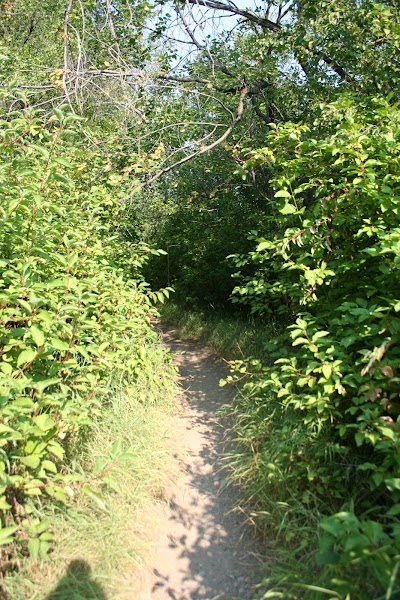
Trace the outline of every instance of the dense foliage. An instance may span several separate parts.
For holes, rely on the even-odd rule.
[[[277,575],[266,597],[298,597],[298,585],[308,585],[308,598],[323,595],[341,599],[394,598],[400,593],[399,377],[399,94],[400,17],[396,0],[271,0],[248,8],[214,0],[159,1],[91,0],[70,1],[2,0],[0,63],[3,117],[1,123],[1,268],[0,290],[2,427],[2,542],[7,550],[12,536],[35,556],[46,553],[51,535],[32,515],[46,497],[62,503],[78,489],[94,492],[69,466],[77,440],[106,399],[111,376],[130,384],[148,365],[145,351],[151,302],[164,299],[164,292],[149,292],[141,273],[157,287],[173,285],[179,302],[218,310],[233,313],[259,318],[260,330],[268,318],[282,334],[271,340],[272,325],[266,328],[264,355],[236,361],[232,377],[244,383],[234,409],[240,450],[232,458],[235,475],[254,502],[255,511],[294,555],[294,568]],[[164,247],[167,255],[149,248]]]
[[[399,505],[399,311],[399,92],[397,80],[399,37],[398,9],[393,2],[311,2],[297,3],[291,18],[279,31],[246,29],[232,43],[232,52],[220,46],[213,47],[215,61],[225,66],[216,77],[221,83],[241,71],[244,82],[267,81],[264,93],[248,99],[254,113],[247,113],[227,144],[215,154],[205,170],[191,168],[177,185],[177,207],[164,215],[162,234],[170,244],[171,272],[179,297],[218,308],[229,285],[227,278],[234,271],[232,305],[260,316],[260,328],[267,317],[279,324],[283,334],[265,344],[270,359],[250,357],[234,362],[232,379],[244,383],[235,408],[235,430],[242,449],[232,455],[234,477],[242,483],[252,500],[258,504],[260,519],[282,535],[298,562],[290,575],[289,568],[267,584],[278,586],[265,597],[298,597],[300,584],[310,597],[393,598],[399,593],[400,542],[398,521]],[[205,77],[206,59],[191,64],[191,75]],[[224,244],[231,256],[222,261],[220,249]],[[298,566],[305,560],[313,575]],[[232,205],[237,216],[230,222]]]
[[[49,523],[35,517],[35,509],[46,499],[63,503],[78,490],[94,495],[88,483],[69,466],[76,442],[110,396],[110,381],[123,381],[125,386],[131,384],[146,365],[145,343],[150,334],[149,318],[152,300],[138,272],[148,252],[145,246],[128,244],[115,230],[115,218],[126,209],[119,201],[123,196],[123,187],[116,193],[108,172],[99,177],[104,167],[101,157],[92,152],[90,156],[75,117],[60,109],[45,120],[26,107],[1,121],[1,187],[3,195],[0,235],[2,277],[0,291],[1,357],[0,377],[2,416],[1,425],[1,544],[8,544],[14,535],[23,547],[27,541],[33,556],[46,555],[53,534],[47,531]],[[91,160],[90,172],[83,161]]]
[[[272,367],[260,367],[253,384],[247,384],[248,390],[257,391],[258,402],[275,392],[278,400],[273,402],[274,410],[292,410],[303,425],[303,431],[294,448],[280,446],[272,463],[302,493],[306,504],[312,495],[331,498],[329,503],[342,511],[321,521],[322,532],[320,562],[334,566],[341,582],[337,589],[344,595],[352,591],[359,597],[386,592],[397,569],[399,557],[399,432],[398,379],[400,318],[398,261],[399,131],[399,107],[377,97],[361,104],[348,97],[322,108],[322,114],[316,125],[321,133],[317,139],[310,136],[310,127],[288,124],[271,128],[267,147],[251,153],[250,162],[271,160],[276,164],[275,195],[278,212],[286,216],[281,231],[267,239],[254,234],[258,247],[248,256],[234,258],[239,267],[249,259],[256,271],[234,290],[239,302],[249,303],[256,313],[289,312],[293,323],[288,328],[293,350],[286,350],[283,338],[273,341],[268,347],[277,360]],[[356,564],[368,574],[358,589],[345,569]],[[256,433],[258,453],[271,445]],[[278,437],[289,429],[283,420],[273,435]]]

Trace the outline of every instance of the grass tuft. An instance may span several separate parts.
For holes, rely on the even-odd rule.
[[[249,315],[240,317],[236,315],[229,315],[216,311],[207,312],[200,309],[193,309],[185,308],[172,302],[168,302],[162,308],[161,313],[163,324],[174,326],[181,337],[198,340],[204,343],[213,351],[228,359],[240,359],[245,357],[254,356],[260,359],[268,357],[264,346],[269,340],[278,334],[280,327],[278,322],[256,319]]]

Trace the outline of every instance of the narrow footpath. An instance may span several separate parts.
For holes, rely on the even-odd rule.
[[[245,523],[245,516],[240,507],[237,491],[226,485],[226,474],[221,456],[224,442],[224,425],[216,414],[219,408],[231,399],[231,389],[219,387],[219,380],[226,375],[226,367],[197,342],[177,340],[174,331],[167,331],[162,334],[174,357],[174,362],[179,368],[182,395],[179,412],[174,423],[175,457],[179,465],[178,472],[152,526],[156,529],[153,551],[143,572],[138,600],[248,600],[254,597],[257,574],[262,560],[260,543],[251,527]]]

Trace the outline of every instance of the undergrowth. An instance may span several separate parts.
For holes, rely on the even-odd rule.
[[[30,557],[19,563],[18,568],[7,580],[7,599],[12,600],[81,600],[89,597],[93,600],[124,598],[132,586],[131,575],[141,564],[141,553],[147,542],[143,524],[149,503],[163,494],[163,485],[168,474],[169,440],[169,414],[172,418],[176,390],[174,380],[174,371],[169,362],[168,354],[156,340],[147,346],[151,369],[147,373],[143,372],[135,385],[127,389],[122,382],[113,382],[109,390],[109,402],[99,417],[94,421],[81,444],[81,451],[72,466],[90,486],[94,493],[90,496],[77,491],[68,508],[52,505],[41,511],[40,518],[48,520],[55,535],[54,549],[45,560],[34,560]]]
[[[172,301],[168,301],[161,308],[162,322],[174,327],[180,336],[200,341],[208,345],[210,349],[228,359],[233,360],[251,356],[267,360],[268,356],[265,350],[265,343],[273,337],[280,328],[279,323],[268,320],[255,319],[250,316],[227,315],[219,311],[207,311],[200,309],[184,307]]]
[[[265,567],[265,575],[259,586],[258,598],[293,600],[300,598],[315,600],[323,598],[350,600],[395,600],[398,596],[398,562],[384,530],[376,527],[374,517],[382,499],[369,491],[359,466],[367,459],[365,455],[338,442],[320,419],[307,424],[293,407],[284,403],[270,388],[267,378],[273,361],[266,354],[266,347],[278,334],[277,326],[255,321],[246,322],[221,315],[206,316],[202,313],[188,312],[167,304],[167,316],[169,323],[177,327],[180,335],[200,338],[222,355],[231,358],[232,374],[224,383],[237,384],[237,393],[234,402],[223,409],[231,416],[233,445],[225,458],[231,469],[231,480],[238,485],[251,508],[251,518],[258,525],[274,554]],[[359,514],[356,507],[369,503],[370,513]],[[252,354],[252,358],[238,359],[236,341],[245,355]],[[395,512],[386,527],[395,523]],[[353,572],[350,592],[349,569]],[[286,340],[286,352],[293,351]],[[246,343],[254,334],[255,340],[251,344]],[[281,337],[282,349],[285,343]]]
[[[119,178],[117,191],[103,154],[89,145],[79,116],[69,114],[65,106],[46,116],[30,108],[26,98],[16,93],[15,100],[22,107],[0,120],[0,186],[2,194],[0,213],[0,482],[0,594],[8,599],[89,597],[77,589],[85,585],[97,587],[90,597],[105,597],[95,581],[90,579],[89,567],[104,580],[107,593],[121,588],[121,567],[126,556],[130,572],[138,537],[131,534],[136,511],[151,490],[160,491],[161,473],[165,472],[161,423],[165,423],[166,408],[170,402],[174,370],[166,353],[156,344],[150,321],[157,313],[153,305],[168,295],[168,290],[151,292],[140,271],[153,250],[141,243],[127,240],[120,226],[130,213],[125,199],[132,183]],[[69,571],[54,592],[46,595],[66,566]],[[91,160],[90,173],[82,159]]]

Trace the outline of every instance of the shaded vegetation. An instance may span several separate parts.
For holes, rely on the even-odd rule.
[[[155,302],[163,303],[173,284],[177,304],[166,308],[164,316],[180,321],[233,359],[230,381],[240,381],[239,396],[231,409],[239,450],[231,456],[234,477],[254,504],[254,516],[281,544],[282,567],[260,589],[265,598],[395,599],[400,593],[399,331],[399,49],[400,41],[399,8],[395,0],[273,0],[251,7],[207,0],[168,2],[9,0],[0,2],[2,39],[0,53],[2,118],[0,124],[1,255],[0,306],[1,348],[1,542],[5,559],[12,561],[15,553],[44,559],[52,548],[53,530],[41,511],[83,495],[104,509],[103,484],[116,488],[113,478],[94,486],[75,464],[94,425],[113,405],[110,390],[115,382],[146,407],[150,396],[140,390],[140,378],[145,376],[153,398],[161,399],[170,382],[168,363],[153,346],[150,320]],[[115,440],[110,452],[116,460],[131,459],[126,443]]]

